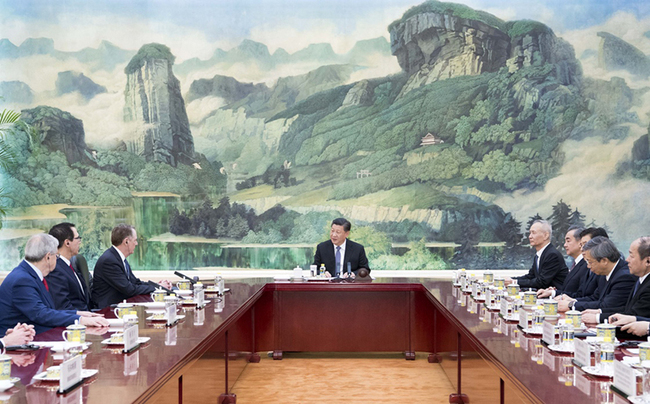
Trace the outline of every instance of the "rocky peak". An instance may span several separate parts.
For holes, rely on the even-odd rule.
[[[648,78],[650,75],[650,59],[640,50],[631,44],[607,32],[598,32],[597,34],[601,39],[598,57],[599,66],[610,71],[621,70],[625,70],[641,78]]]
[[[180,83],[173,73],[172,68],[175,58],[164,44],[145,44],[131,60],[125,69],[127,80],[125,92],[124,122],[133,124],[133,137],[125,141],[130,152],[143,156],[148,161],[159,161],[175,166],[179,163],[190,164],[194,161],[194,146],[184,102],[181,94]]]
[[[460,17],[454,14],[453,10],[448,10],[438,8],[425,8],[423,12],[409,15],[408,11],[404,18],[393,23],[389,28],[392,54],[396,56],[400,65],[411,77],[403,89],[403,93],[438,80],[457,76],[472,75],[495,71],[504,66],[509,54],[510,39],[507,34],[484,22]],[[424,5],[445,5],[449,3],[428,2]]]
[[[26,123],[40,130],[42,134],[42,144],[47,147],[50,151],[60,151],[64,153],[69,164],[73,164],[79,162],[89,165],[96,164],[89,157],[90,152],[85,142],[85,134],[82,121],[76,118],[69,113],[53,107],[45,106],[38,106],[38,107],[21,111],[21,119]]]
[[[97,84],[91,79],[87,77],[82,73],[73,71],[67,71],[58,73],[56,84],[57,95],[61,95],[73,92],[79,92],[86,100],[90,100],[96,95],[108,91],[105,87]]]
[[[507,62],[508,69],[513,72],[523,67],[547,64],[552,64],[556,66],[555,76],[560,83],[564,85],[579,84],[582,76],[582,69],[576,58],[573,47],[566,41],[557,37],[551,29],[542,23],[528,20],[508,22],[508,33],[511,38],[511,46],[510,57]]]
[[[566,85],[575,84],[581,79],[581,68],[575,57],[573,48],[565,41],[556,37],[550,28],[538,22],[525,20],[521,21],[505,22],[490,14],[472,9],[467,6],[430,0],[407,11],[401,19],[394,22],[389,26],[391,41],[391,51],[404,71],[411,76],[402,91],[402,95],[411,90],[438,80],[459,76],[474,75],[495,71],[507,66],[513,72],[523,67],[548,63],[555,64],[556,70],[555,75],[560,83]]]
[[[372,103],[373,92],[375,87],[367,80],[362,80],[354,85],[347,93],[345,98],[339,110],[347,108],[352,106],[363,105],[368,105]]]
[[[49,38],[27,38],[19,47],[21,54],[33,55],[38,54],[48,54],[54,52],[54,43],[53,39]]]
[[[187,101],[190,102],[196,99],[207,96],[214,96],[223,98],[228,104],[242,99],[254,92],[268,91],[268,87],[264,84],[242,83],[231,77],[219,75],[215,75],[212,79],[203,79],[195,80],[191,85],[187,97]]]

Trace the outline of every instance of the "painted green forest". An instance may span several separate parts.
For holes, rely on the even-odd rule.
[[[58,67],[50,87],[0,76],[3,107],[21,112],[19,123],[4,127],[1,207],[5,210],[0,241],[9,252],[0,269],[9,271],[19,259],[25,238],[65,219],[76,223],[84,240],[81,252],[93,263],[108,245],[110,228],[120,222],[134,223],[141,239],[134,264],[143,269],[185,269],[221,267],[286,269],[309,265],[315,244],[327,238],[330,220],[344,215],[354,223],[351,238],[366,245],[373,269],[528,268],[530,259],[525,230],[536,217],[553,223],[555,244],[560,246],[570,225],[605,226],[622,250],[643,231],[644,215],[640,206],[622,206],[616,196],[630,193],[641,199],[649,191],[650,155],[647,100],[650,60],[643,50],[650,37],[620,37],[602,30],[592,34],[590,49],[567,30],[567,40],[539,20],[503,20],[492,14],[460,4],[427,1],[409,8],[384,28],[385,36],[357,41],[347,52],[335,52],[330,44],[316,41],[293,53],[246,38],[228,51],[218,47],[210,57],[178,58],[175,48],[159,40],[125,50],[108,42],[74,52],[57,50],[50,38],[30,38],[18,46],[4,38],[0,62],[13,69],[44,58]]]

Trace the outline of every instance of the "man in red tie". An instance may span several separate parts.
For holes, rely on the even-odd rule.
[[[82,276],[75,271],[71,264],[72,257],[78,255],[81,243],[81,238],[74,224],[65,222],[55,225],[50,229],[49,234],[56,238],[58,242],[58,257],[55,268],[46,278],[49,286],[49,290],[55,304],[56,309],[61,310],[76,310],[87,311],[91,309],[90,293]]]
[[[0,335],[4,335],[7,330],[13,327],[18,323],[25,323],[34,325],[34,331],[38,334],[54,327],[64,327],[74,323],[77,319],[80,324],[90,327],[108,326],[108,321],[101,316],[85,311],[63,310],[56,310],[54,303],[48,289],[49,287],[45,278],[56,266],[58,240],[48,234],[40,233],[30,237],[25,246],[25,259],[8,274],[0,286]]]

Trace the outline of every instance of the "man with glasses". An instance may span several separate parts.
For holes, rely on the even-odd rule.
[[[137,295],[149,294],[155,290],[156,284],[152,282],[143,282],[134,276],[127,259],[134,251],[138,244],[136,231],[134,227],[126,224],[119,224],[111,231],[111,240],[112,246],[104,252],[95,265],[93,279],[92,295],[95,303],[100,309],[119,302]],[[159,283],[170,290],[171,284],[168,280],[164,280]]]
[[[82,276],[76,272],[71,263],[72,257],[76,256],[79,252],[81,242],[81,238],[74,224],[68,222],[55,225],[50,229],[49,234],[56,238],[58,242],[58,257],[55,268],[47,277],[50,293],[58,310],[77,310],[88,311],[91,307],[90,293]]]
[[[49,292],[49,286],[45,277],[56,267],[58,241],[49,234],[41,233],[33,236],[28,240],[25,246],[25,259],[9,273],[0,286],[0,335],[4,335],[7,330],[13,327],[18,323],[25,323],[34,325],[34,331],[38,334],[54,327],[65,327],[77,321],[81,324],[90,327],[99,327],[108,326],[108,321],[98,314],[85,311],[65,310],[57,310]]]

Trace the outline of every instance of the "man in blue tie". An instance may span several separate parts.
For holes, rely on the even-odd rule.
[[[586,243],[582,249],[584,258],[593,273],[601,276],[598,280],[598,287],[592,295],[575,299],[569,298],[564,298],[558,301],[558,311],[562,312],[570,310],[582,311],[583,315],[601,311],[618,312],[624,309],[630,293],[633,288],[637,278],[630,274],[627,262],[621,259],[621,255],[613,242],[607,238],[599,236]],[[583,318],[584,323],[591,320]]]
[[[136,231],[134,227],[126,224],[119,224],[111,231],[111,240],[112,246],[104,252],[95,265],[94,272],[92,294],[94,302],[100,309],[137,295],[148,294],[155,290],[155,284],[142,281],[134,276],[127,259],[131,255],[138,244]],[[171,282],[164,280],[159,283],[166,288],[171,288]]]
[[[7,330],[18,323],[25,323],[34,325],[34,330],[38,334],[54,327],[65,327],[78,320],[80,324],[90,327],[102,327],[108,325],[108,321],[98,314],[82,311],[56,309],[45,278],[56,266],[58,241],[49,234],[40,233],[30,237],[25,246],[25,259],[8,274],[0,286],[0,335],[4,335]]]
[[[630,274],[638,278],[627,299],[625,309],[615,314],[610,310],[603,310],[600,312],[583,313],[583,322],[590,323],[602,322],[609,318],[611,322],[617,325],[624,325],[631,322],[637,321],[637,318],[646,317],[650,317],[650,283],[647,279],[650,272],[650,237],[642,237],[632,242],[629,250],[629,254],[626,260],[628,264]]]
[[[351,228],[351,223],[347,220],[343,218],[339,218],[332,221],[330,233],[330,240],[321,243],[317,245],[313,264],[320,268],[320,264],[324,264],[326,269],[326,276],[331,277],[340,277],[344,278],[348,277],[347,270],[349,264],[351,271],[350,277],[354,278],[359,269],[364,268],[370,272],[368,261],[363,246],[348,239]]]

